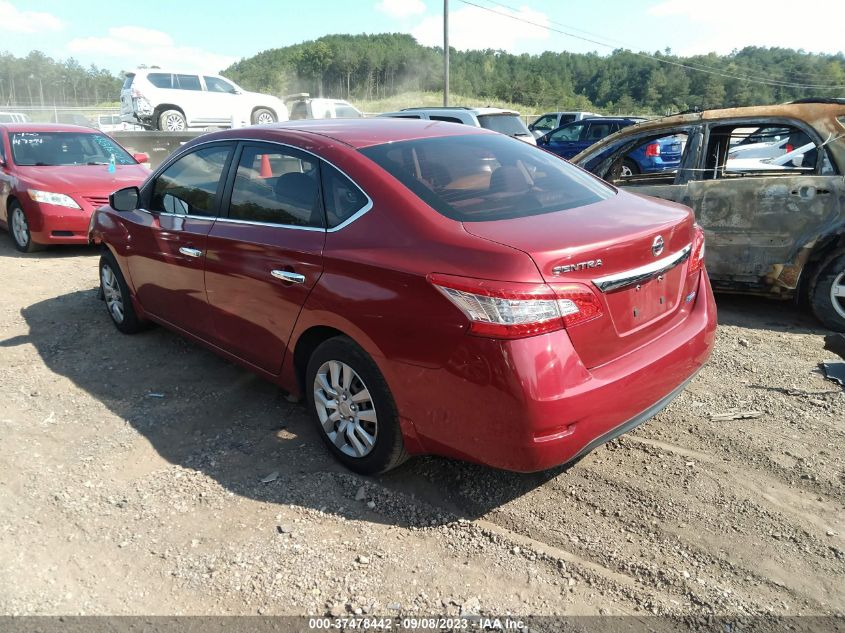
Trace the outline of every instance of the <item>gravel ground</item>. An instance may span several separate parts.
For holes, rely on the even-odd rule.
[[[572,467],[535,475],[518,475],[438,458],[416,459],[394,473],[370,480],[338,467],[323,448],[301,405],[289,403],[274,386],[161,328],[130,338],[115,331],[96,295],[96,252],[86,248],[56,249],[32,256],[19,256],[0,233],[0,590],[0,614],[573,614],[660,614],[688,620],[716,615],[744,616],[845,613],[845,472],[841,447],[845,428],[845,395],[815,369],[831,355],[822,349],[823,329],[789,305],[747,298],[719,297],[720,327],[713,360],[670,407],[639,429],[597,450]],[[756,410],[757,418],[713,422],[711,415]]]

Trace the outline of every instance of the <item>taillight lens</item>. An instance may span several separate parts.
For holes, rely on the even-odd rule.
[[[646,157],[656,157],[660,156],[660,146],[658,142],[652,142],[646,146],[645,153]]]
[[[690,262],[688,271],[690,275],[703,269],[705,253],[705,237],[703,229],[696,223],[694,226],[694,236]]]
[[[602,309],[599,300],[588,287],[578,284],[537,284],[483,280],[443,274],[431,274],[427,278],[440,292],[465,314],[470,323],[469,332],[479,336],[510,339],[528,337],[573,326],[601,315]]]

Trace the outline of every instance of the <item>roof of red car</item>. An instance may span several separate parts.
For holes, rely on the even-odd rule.
[[[0,123],[0,127],[5,128],[9,133],[42,132],[76,132],[99,133],[99,130],[81,126],[65,124],[39,123]]]
[[[323,135],[356,148],[361,148],[385,143],[434,137],[451,136],[491,132],[484,129],[466,125],[436,121],[393,118],[344,119],[306,120],[285,122],[253,129],[265,129],[296,130]]]

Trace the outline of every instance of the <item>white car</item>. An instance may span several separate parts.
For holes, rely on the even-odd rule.
[[[127,123],[141,125],[145,128],[166,131],[182,131],[192,128],[227,127],[239,127],[252,124],[266,124],[288,120],[288,110],[281,100],[273,96],[245,91],[231,81],[218,75],[176,72],[157,69],[139,69],[126,73],[120,96],[121,104],[121,120]]]
[[[537,144],[534,136],[529,130],[518,112],[498,108],[486,107],[471,108],[467,107],[413,107],[394,112],[382,113],[376,116],[382,117],[431,120],[469,125],[489,129],[518,139],[533,145]]]
[[[811,142],[774,158],[748,158],[742,157],[734,158],[729,155],[725,165],[725,172],[750,172],[783,171],[787,170],[796,171],[812,171],[815,165],[805,165],[805,154],[817,148],[815,143]]]
[[[290,120],[313,119],[358,118],[363,118],[363,113],[346,100],[326,98],[311,98],[308,93],[300,93],[285,97],[285,103],[289,106]]]
[[[108,115],[99,115],[97,118],[97,126],[100,131],[107,133],[119,131],[139,131],[144,129],[140,125],[123,122],[120,115],[112,114]]]

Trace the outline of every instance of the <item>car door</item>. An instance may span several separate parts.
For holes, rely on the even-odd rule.
[[[707,266],[713,280],[756,285],[768,285],[775,276],[788,287],[794,288],[798,279],[780,276],[781,266],[791,264],[801,248],[823,234],[839,220],[842,209],[838,193],[842,178],[837,172],[816,132],[802,122],[776,118],[755,118],[712,122],[707,127],[698,177],[689,184],[689,204],[695,209],[698,220],[707,233]],[[745,130],[758,128],[787,128],[791,146],[809,148],[785,165],[780,159],[732,159],[730,152],[736,145],[734,136],[746,134]]]
[[[563,126],[543,137],[543,142],[537,142],[544,148],[564,158],[570,158],[576,155],[580,151],[579,147],[587,147],[581,145],[581,139],[586,133],[587,123],[582,122],[578,122]]]
[[[178,105],[182,108],[186,118],[188,126],[195,126],[206,125],[218,122],[214,117],[213,107],[207,100],[207,94],[203,91],[199,76],[191,74],[173,74],[173,80],[174,92],[173,97]]]
[[[214,326],[215,342],[221,347],[265,372],[279,374],[291,333],[303,304],[322,273],[322,254],[326,236],[325,217],[320,190],[320,163],[316,157],[287,146],[267,143],[244,142],[240,146],[230,174],[224,199],[224,211],[208,235],[206,266],[206,288]]]
[[[237,117],[238,121],[244,120],[249,121],[248,117],[244,118],[244,111],[245,107],[238,95],[236,88],[230,83],[219,77],[213,76],[203,76],[205,90],[202,94],[206,104],[206,114],[210,122],[221,123],[230,125],[233,115]]]
[[[235,142],[221,142],[198,147],[170,163],[145,186],[142,196],[142,208],[125,218],[131,223],[127,254],[129,271],[138,299],[146,312],[192,334],[208,339],[212,331],[204,283],[207,236],[216,218],[225,182],[225,174],[235,146]]]

